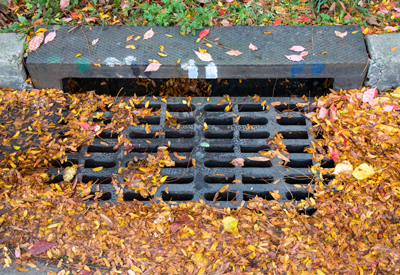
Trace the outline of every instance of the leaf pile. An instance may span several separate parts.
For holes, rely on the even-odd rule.
[[[391,94],[377,94],[367,89],[335,92],[315,100],[313,113],[306,114],[316,125],[320,139],[309,149],[317,162],[327,157],[334,157],[336,166],[343,163],[340,169],[317,167],[310,168],[321,179],[316,182],[312,197],[303,200],[296,205],[255,198],[244,207],[240,206],[235,210],[211,208],[202,201],[176,204],[154,203],[146,206],[137,201],[100,204],[95,198],[100,194],[90,194],[91,184],[73,180],[49,184],[48,169],[52,160],[61,159],[67,163],[65,152],[77,150],[79,146],[93,142],[95,135],[104,131],[117,132],[123,127],[136,124],[139,116],[156,112],[148,108],[135,108],[145,100],[137,97],[132,103],[90,93],[82,95],[68,95],[56,90],[15,91],[7,88],[0,91],[0,145],[8,148],[0,152],[0,263],[5,266],[14,264],[22,271],[28,266],[34,267],[40,257],[67,270],[113,274],[332,274],[399,274],[400,256],[398,227],[400,222],[400,173],[399,124],[400,87]],[[131,170],[132,184],[138,179],[144,182],[142,168],[151,170],[150,184],[161,184],[162,180],[154,163],[171,164],[167,151],[162,151],[144,163],[134,163]],[[114,114],[109,124],[87,122],[97,109],[111,109]],[[281,138],[277,135],[272,139],[279,151],[261,152],[260,157],[275,157],[284,158]],[[126,152],[132,147],[124,137],[119,137],[117,146],[122,146]],[[61,130],[50,121],[54,116],[65,124]],[[336,169],[335,179],[328,181],[321,180]],[[310,206],[317,209],[313,215],[308,211]],[[83,203],[92,198],[93,204]]]

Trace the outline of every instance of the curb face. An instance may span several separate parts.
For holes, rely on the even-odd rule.
[[[365,77],[368,58],[360,26],[294,26],[256,27],[214,27],[206,38],[214,45],[210,48],[201,43],[196,43],[197,37],[191,36],[182,37],[179,27],[157,27],[152,38],[143,40],[143,34],[151,27],[135,27],[129,28],[124,26],[106,27],[97,26],[77,28],[70,32],[70,28],[55,26],[44,26],[48,31],[56,29],[57,39],[39,47],[35,53],[30,53],[27,59],[27,66],[36,88],[62,88],[62,79],[67,78],[193,78],[215,79],[220,78],[230,79],[283,78],[334,78],[334,89],[344,89],[361,88]],[[303,61],[293,62],[284,56],[300,54],[288,49],[294,46],[303,46],[308,52]],[[199,51],[199,47],[206,49],[213,59],[208,62],[201,61],[193,51]],[[144,72],[150,60],[155,60],[162,64],[158,71]],[[347,32],[345,39],[337,38],[334,31]],[[238,56],[232,56],[225,53],[233,49],[243,53]],[[249,49],[250,42],[259,48],[255,52]],[[163,54],[168,56],[160,56],[160,46],[164,47]],[[131,41],[125,41],[131,35],[135,35]],[[91,41],[99,39],[95,45],[91,45]],[[125,47],[133,44],[136,49]],[[214,43],[220,43],[221,47]],[[138,36],[142,37],[135,41]]]

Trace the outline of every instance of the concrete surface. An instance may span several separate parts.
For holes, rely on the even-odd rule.
[[[27,77],[23,62],[24,47],[23,44],[26,38],[26,35],[23,39],[19,40],[20,34],[12,33],[0,33],[0,86],[16,89],[25,89],[31,86],[25,82]]]
[[[0,6],[8,7],[8,0],[0,0]]]
[[[369,64],[369,68],[365,84],[376,88],[381,91],[387,89],[394,88],[400,86],[400,33],[395,33],[391,34],[373,35],[366,36],[366,43],[370,57]],[[391,51],[395,46],[398,49]]]
[[[52,271],[56,273],[57,274],[58,272],[62,270],[62,268],[58,268],[55,266],[46,266],[45,262],[38,262],[37,265],[38,268],[27,267],[23,267],[30,270],[27,272],[22,272],[16,269],[16,265],[15,264],[11,267],[3,268],[3,266],[0,266],[0,275],[19,275],[23,274],[32,275],[47,275],[48,271]]]

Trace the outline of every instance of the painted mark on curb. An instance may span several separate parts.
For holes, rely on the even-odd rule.
[[[91,62],[92,61],[88,58],[84,57],[80,57],[76,59],[76,62],[79,68],[82,72],[84,72],[90,64]]]
[[[217,79],[218,77],[218,71],[216,66],[214,62],[210,62],[205,68],[205,74],[207,79]]]
[[[316,74],[317,77],[324,69],[325,68],[325,64],[320,62],[313,62],[311,67],[310,70],[311,74]]]
[[[292,74],[292,78],[294,78],[296,74],[301,74],[305,67],[305,63],[304,61],[300,61],[295,63],[294,63],[291,69]]]
[[[52,56],[48,58],[47,59],[47,63],[61,63],[61,58],[58,56]]]
[[[192,59],[190,59],[187,63],[181,64],[181,68],[188,71],[188,78],[195,79],[198,77],[198,69],[196,65],[195,66],[195,61]]]

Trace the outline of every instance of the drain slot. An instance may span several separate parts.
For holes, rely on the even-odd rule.
[[[266,139],[270,137],[270,133],[265,131],[260,132],[256,132],[252,131],[253,132],[247,131],[240,131],[239,134],[241,139]]]
[[[256,153],[263,150],[270,150],[270,146],[266,145],[244,145],[246,146],[241,146],[241,152],[244,153]]]
[[[226,105],[227,106],[229,105],[227,104],[217,105],[213,104],[209,104],[204,107],[204,110],[208,112],[225,112]],[[232,111],[230,107],[229,112],[231,112]]]
[[[309,184],[313,182],[315,176],[311,175],[293,174],[291,175],[284,176],[284,181],[289,184]]]
[[[282,138],[285,139],[308,139],[308,132],[306,131],[281,131],[280,134],[282,134]]]
[[[191,105],[190,106],[190,107],[185,104],[167,104],[167,111],[170,112],[191,112],[195,110],[195,106]]]
[[[131,151],[131,152],[142,153],[153,153],[157,152],[157,146],[147,146],[139,147],[141,146],[136,147],[134,143],[133,145],[134,147]]]
[[[169,200],[176,201],[188,201],[192,200],[194,196],[193,193],[189,192],[171,192],[167,193],[164,191],[162,191],[161,194],[162,199],[165,201],[171,201]]]
[[[304,117],[290,117],[292,118],[286,117],[282,117],[279,119],[277,119],[277,123],[281,125],[306,125],[306,121]]]
[[[205,151],[207,152],[216,153],[230,153],[234,152],[234,146],[232,145],[212,145],[209,147],[205,147]]]
[[[65,160],[62,164],[59,160],[53,160],[50,162],[51,166],[55,167],[56,168],[64,168],[69,167],[75,165],[79,163],[79,161],[75,159],[70,159],[66,161]]]
[[[257,196],[267,200],[274,200],[273,196],[268,191],[264,192],[255,192],[245,191],[243,194],[243,199],[244,201],[248,201],[256,197]]]
[[[167,185],[168,183],[175,184],[187,184],[193,182],[194,178],[194,176],[189,174],[183,174],[185,175],[177,176],[168,176],[167,180],[166,181]],[[163,176],[165,176],[164,174]]]
[[[147,139],[158,138],[158,136],[157,132],[153,133],[137,132],[131,132],[129,135],[130,138],[135,139]]]
[[[95,168],[97,167],[110,168],[114,167],[116,164],[116,162],[114,161],[99,161],[90,159],[85,161],[84,168]]]
[[[303,200],[314,196],[310,193],[306,191],[291,191],[286,193],[286,198],[289,200],[294,200],[298,201]]]
[[[126,201],[131,201],[135,200],[142,201],[149,201],[150,199],[150,197],[149,196],[145,198],[140,193],[130,192],[124,192],[123,196],[123,200]]]
[[[240,104],[238,107],[239,112],[260,112],[265,111],[265,107],[260,104]]]
[[[307,168],[312,166],[313,164],[312,160],[311,159],[305,160],[293,160],[291,159],[286,165],[286,167],[295,168]]]
[[[114,138],[112,139],[118,138],[118,134],[117,133],[113,133],[106,131],[101,132],[99,135],[94,136],[97,138],[101,138],[105,139]]]
[[[192,145],[182,145],[180,146],[176,146],[168,147],[168,151],[173,153],[174,152],[192,152],[194,148]]]
[[[155,125],[159,125],[160,123],[160,117],[156,117],[153,116],[149,117],[139,118],[139,124],[144,124]]]
[[[248,125],[246,124],[253,125],[266,125],[268,123],[268,119],[267,118],[259,117],[241,117],[239,121],[239,124],[242,125]]]
[[[208,131],[204,133],[205,138],[210,139],[232,139],[233,137],[233,131]]]
[[[275,106],[275,110],[279,111],[280,112],[304,112],[304,109],[305,108],[296,106],[296,104],[281,104],[277,106]]]
[[[232,117],[225,117],[221,118],[206,118],[205,121],[208,125],[231,125],[233,124],[233,120]]]
[[[110,200],[112,197],[112,196],[111,192],[105,192],[107,193],[103,193],[99,198],[98,196],[97,200],[104,201]],[[93,196],[87,200],[92,201],[93,201],[96,195],[94,192],[91,192],[89,195]]]
[[[233,175],[207,175],[204,177],[204,181],[207,183],[213,184],[217,184],[222,183],[220,184],[227,183],[233,183],[234,179],[235,181],[235,176]]]
[[[208,201],[232,201],[236,199],[238,195],[233,192],[225,192],[221,193],[213,192],[208,192],[204,194],[204,198]]]
[[[193,166],[192,161],[188,160],[178,160],[176,161],[175,162],[175,166],[169,167],[167,168],[189,168]]]
[[[204,162],[205,167],[213,168],[218,167],[227,167],[231,168],[235,166],[229,162],[231,161],[210,160],[208,160]]]
[[[255,177],[254,176],[246,175],[242,175],[242,180],[243,184],[268,184],[273,182],[274,180],[274,178],[273,177],[268,175]]]
[[[165,138],[194,138],[195,136],[195,132],[193,131],[166,131],[165,134]]]
[[[94,152],[107,153],[113,153],[117,151],[119,149],[114,149],[114,146],[98,146],[92,145],[88,147],[87,152],[90,153]]]
[[[246,159],[244,163],[244,164],[243,168],[247,168],[252,167],[256,168],[257,167],[262,168],[267,167],[271,167],[272,165],[273,164],[269,161],[255,161]]]
[[[101,177],[91,176],[83,175],[82,180],[83,183],[87,183],[91,181],[94,183],[92,184],[108,184],[112,183],[112,178],[110,177]]]
[[[97,118],[93,118],[93,122],[102,124],[106,125],[110,123],[111,123],[112,119],[105,119]]]
[[[305,153],[305,150],[310,147],[307,145],[287,145],[286,148],[289,153]]]

